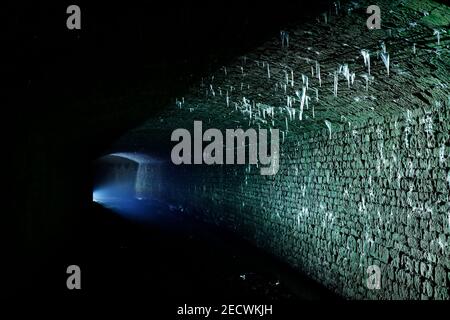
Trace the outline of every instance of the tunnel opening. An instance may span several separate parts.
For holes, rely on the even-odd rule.
[[[93,186],[92,201],[106,208],[127,218],[136,219],[141,219],[148,218],[152,211],[150,207],[158,200],[161,189],[161,185],[158,181],[156,172],[162,162],[143,153],[131,152],[118,152],[105,155],[94,161],[93,166]]]

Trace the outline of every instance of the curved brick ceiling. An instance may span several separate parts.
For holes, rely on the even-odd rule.
[[[447,102],[450,98],[450,7],[431,1],[399,1],[381,0],[376,3],[381,9],[382,26],[381,30],[369,30],[366,26],[366,8],[373,3],[366,1],[341,3],[337,16],[334,8],[330,8],[326,23],[324,14],[308,21],[299,21],[297,25],[284,28],[289,35],[289,44],[282,45],[282,36],[271,39],[253,51],[210,74],[204,76],[202,81],[193,85],[189,92],[174,98],[172,103],[157,118],[149,119],[145,124],[126,135],[117,145],[129,146],[131,140],[134,147],[168,141],[168,135],[174,128],[192,128],[193,120],[202,120],[205,126],[219,128],[251,127],[256,128],[278,128],[286,133],[286,138],[295,137],[295,133],[326,128],[325,121],[329,121],[333,127],[350,126],[355,122],[369,118],[377,118],[420,108],[428,109],[437,103]],[[389,74],[381,58],[383,42],[390,59]],[[368,50],[370,54],[370,77],[361,51]],[[309,98],[307,107],[305,102],[301,113],[302,88],[307,86],[305,93]],[[438,45],[436,30],[440,31],[440,44]],[[337,74],[337,94],[334,86],[335,74]],[[347,82],[345,65],[349,67]],[[318,78],[318,67],[320,67],[320,82]],[[352,84],[352,72],[355,78]]]

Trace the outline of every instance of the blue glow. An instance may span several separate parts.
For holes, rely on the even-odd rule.
[[[136,197],[130,190],[119,185],[112,185],[110,186],[102,187],[93,191],[93,201],[114,212],[125,218],[133,220],[146,221],[151,220],[154,213],[154,209],[157,204],[156,204],[155,200],[151,200],[140,197]]]
[[[164,205],[160,202],[154,199],[150,199],[137,192],[140,179],[145,178],[146,172],[144,167],[151,163],[157,163],[161,161],[145,154],[133,152],[119,152],[107,155],[99,159],[100,161],[110,159],[116,157],[131,160],[137,164],[137,172],[130,171],[129,174],[121,175],[117,176],[110,181],[106,181],[101,185],[96,187],[93,192],[93,201],[114,212],[127,219],[143,221],[149,221],[155,217],[155,213],[159,211]],[[110,173],[114,178],[114,171]]]

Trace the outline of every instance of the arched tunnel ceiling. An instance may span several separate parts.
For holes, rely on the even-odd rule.
[[[221,129],[243,127],[278,128],[293,137],[296,133],[325,128],[325,120],[330,121],[333,126],[350,126],[354,122],[369,118],[377,118],[405,112],[411,109],[428,108],[439,102],[448,103],[450,95],[450,7],[430,0],[416,1],[402,1],[380,0],[376,3],[381,9],[381,30],[369,30],[366,25],[367,17],[366,8],[373,3],[366,1],[341,2],[337,16],[334,8],[330,8],[326,23],[323,14],[308,21],[300,21],[295,25],[283,28],[289,35],[289,43],[283,46],[281,36],[269,40],[251,52],[211,74],[205,75],[200,83],[194,83],[189,91],[174,98],[172,103],[156,118],[148,119],[145,123],[122,138],[117,145],[135,148],[170,142],[170,133],[176,128],[192,128],[194,120],[202,120],[205,126]],[[390,59],[388,76],[386,66],[381,58],[384,44]],[[368,50],[370,54],[370,77],[361,51]],[[303,86],[306,90],[302,113],[301,106]],[[335,74],[337,74],[337,93],[335,93]],[[439,32],[440,38],[439,46],[435,30]],[[317,75],[320,67],[320,82]],[[352,72],[355,78],[352,84]]]

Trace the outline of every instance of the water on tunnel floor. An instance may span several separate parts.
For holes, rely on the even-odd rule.
[[[57,258],[58,263],[52,262],[46,270],[46,275],[36,280],[45,282],[48,293],[67,296],[74,295],[61,285],[61,279],[67,275],[60,273],[60,278],[54,276],[57,266],[70,264],[70,261],[78,261],[83,274],[83,290],[80,290],[82,297],[91,298],[103,297],[151,299],[155,305],[162,303],[223,303],[227,301],[252,302],[256,303],[273,302],[293,303],[304,300],[335,300],[339,298],[318,284],[293,270],[283,263],[264,253],[245,241],[222,229],[195,220],[188,216],[183,208],[153,199],[144,199],[117,197],[110,197],[98,202],[93,202],[88,223],[90,227],[84,231],[73,247]],[[34,283],[33,288],[43,287],[38,283]]]

